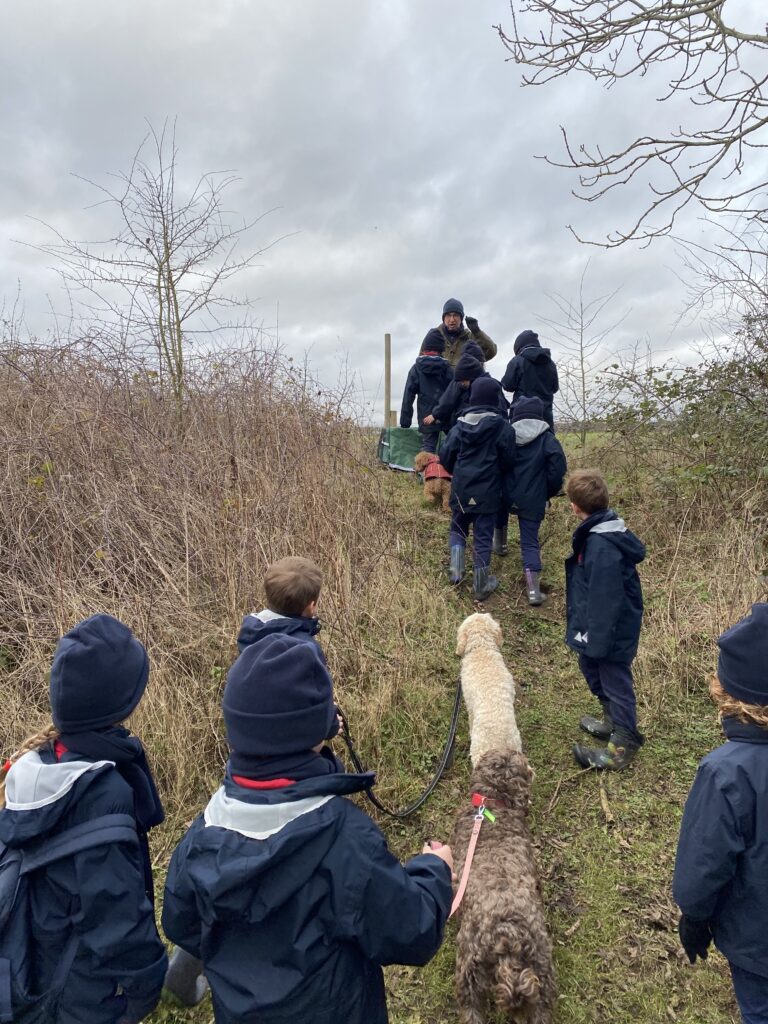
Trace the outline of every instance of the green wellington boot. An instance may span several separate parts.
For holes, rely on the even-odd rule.
[[[602,740],[608,740],[611,736],[614,728],[613,721],[611,717],[609,703],[600,701],[603,713],[601,719],[591,715],[586,715],[582,717],[579,723],[579,727],[584,731],[596,738]]]
[[[578,764],[582,767],[603,770],[622,770],[630,764],[644,742],[644,737],[633,733],[626,729],[620,727],[615,728],[605,748],[590,748],[577,743],[573,745],[573,754]]]
[[[450,567],[449,569],[450,581],[452,585],[458,585],[462,582],[465,570],[465,546],[458,544],[450,547]]]

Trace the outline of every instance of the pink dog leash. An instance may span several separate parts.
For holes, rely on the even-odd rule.
[[[453,901],[449,918],[456,913],[464,897],[468,882],[471,867],[484,818],[488,818],[491,822],[495,822],[495,817],[485,806],[485,798],[480,794],[472,794],[472,805],[478,808],[474,818],[474,823],[468,847],[459,887]]]

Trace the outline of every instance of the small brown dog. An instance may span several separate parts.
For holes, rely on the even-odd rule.
[[[414,461],[414,467],[416,471],[424,474],[424,497],[431,503],[437,505],[442,501],[442,511],[450,511],[449,503],[451,488],[451,476],[440,462],[438,454],[421,451],[416,454]]]
[[[483,821],[466,889],[459,911],[460,925],[457,937],[456,986],[462,1024],[485,1024],[488,1005],[493,1002],[515,1024],[551,1024],[556,997],[551,942],[546,925],[527,818],[532,773],[524,754],[510,750],[490,750],[478,760],[471,777],[471,792],[483,795],[496,821]],[[477,810],[468,803],[468,807],[460,812],[451,841],[457,874],[460,878]]]

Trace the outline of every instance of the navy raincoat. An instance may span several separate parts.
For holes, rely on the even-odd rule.
[[[513,404],[522,397],[539,397],[544,404],[546,420],[552,424],[552,414],[553,396],[559,389],[559,381],[556,367],[551,357],[550,350],[531,344],[526,347],[510,361],[501,382],[504,391],[513,393]]]
[[[447,360],[438,355],[420,355],[409,372],[404,391],[400,415],[400,428],[409,428],[412,424],[414,399],[417,400],[417,428],[424,433],[440,433],[440,424],[423,425],[424,418],[432,414],[434,408],[453,379],[453,371]]]
[[[508,420],[494,409],[480,406],[469,408],[460,418],[443,443],[440,454],[441,463],[452,475],[451,506],[463,512],[484,513],[497,513],[504,503],[505,478],[515,463],[515,434]]]
[[[385,1024],[387,1017],[382,965],[397,963],[424,965],[439,948],[452,897],[450,870],[434,855],[418,855],[403,865],[389,852],[384,837],[373,821],[346,797],[371,785],[373,777],[338,773],[308,778],[276,790],[245,788],[229,775],[174,851],[168,873],[162,919],[165,932],[174,942],[204,962],[218,1024],[290,1024],[312,1020],[312,1024]]]
[[[114,1024],[126,1011],[129,999],[132,1014],[149,1014],[159,998],[167,965],[165,949],[156,929],[153,907],[145,888],[145,877],[140,850],[131,844],[114,843],[78,853],[39,870],[32,878],[32,925],[37,941],[36,975],[40,991],[46,989],[73,928],[80,935],[80,945],[51,1024]],[[58,762],[50,745],[22,756],[12,767],[6,778],[6,807],[0,811],[0,842],[16,848],[35,838],[55,835],[71,827],[106,814],[134,814],[134,793],[112,762],[91,760],[66,752]]]
[[[685,806],[676,858],[673,885],[673,896],[681,911],[692,919],[710,922],[715,944],[728,960],[747,971],[768,978],[768,802],[768,731],[754,724],[744,724],[733,718],[724,718],[722,724],[728,741],[707,755],[701,762]]]
[[[576,651],[594,659],[602,659],[629,664],[637,653],[643,610],[642,590],[636,566],[645,556],[645,547],[613,510],[605,509],[594,513],[581,523],[573,535],[573,552],[565,561],[567,621],[566,643]]]
[[[527,418],[512,422],[516,440],[516,458],[514,472],[509,479],[508,498],[510,511],[521,518],[536,521],[544,520],[546,502],[560,491],[567,466],[562,447],[551,431],[547,422],[538,418]]]

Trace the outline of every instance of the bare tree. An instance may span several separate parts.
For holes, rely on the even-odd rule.
[[[696,127],[679,127],[654,135],[642,135],[617,150],[605,152],[599,143],[574,145],[562,125],[566,158],[547,162],[578,171],[580,186],[573,194],[591,203],[634,179],[645,180],[651,194],[640,215],[625,227],[611,232],[603,242],[578,238],[611,248],[632,240],[648,243],[655,237],[671,233],[679,212],[694,201],[712,213],[736,212],[765,222],[768,215],[768,177],[758,151],[768,147],[768,23],[762,31],[743,31],[727,22],[723,0],[512,0],[512,31],[508,35],[502,26],[495,26],[513,59],[525,68],[524,85],[540,85],[561,77],[582,73],[610,88],[625,79],[640,78],[657,68],[668,69],[668,85],[661,102],[680,96],[689,98]]]
[[[603,401],[607,393],[601,375],[616,357],[615,351],[606,351],[606,342],[627,316],[628,311],[606,324],[604,315],[621,289],[590,299],[586,294],[586,278],[590,266],[587,262],[580,280],[578,294],[575,298],[569,298],[557,293],[546,293],[557,312],[551,316],[537,315],[537,319],[548,326],[566,353],[566,359],[558,361],[560,384],[558,404],[564,418],[571,422],[578,431],[581,447],[585,447],[590,422],[601,417],[604,411]]]
[[[183,195],[177,181],[178,152],[174,127],[164,126],[159,135],[152,127],[139,148],[128,173],[112,175],[118,185],[108,186],[85,180],[102,194],[99,204],[109,206],[118,214],[118,232],[103,242],[81,242],[52,229],[58,241],[35,247],[56,258],[56,266],[68,289],[80,301],[89,334],[112,338],[134,351],[142,349],[155,352],[161,386],[169,388],[176,403],[179,420],[183,419],[185,363],[195,337],[215,331],[244,329],[243,311],[251,304],[247,298],[233,297],[228,287],[233,278],[252,267],[264,248],[242,254],[237,250],[243,236],[257,221],[233,225],[224,205],[224,194],[236,179],[230,172],[205,173]],[[241,311],[234,321],[221,316],[233,310]]]

